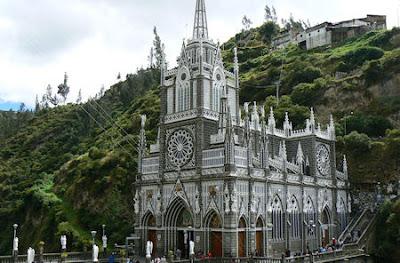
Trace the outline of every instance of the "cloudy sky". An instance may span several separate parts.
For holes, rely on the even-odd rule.
[[[191,37],[195,0],[0,0],[0,104],[24,102],[29,105],[33,105],[36,94],[43,94],[47,85],[57,86],[62,82],[64,72],[68,73],[71,90],[70,99],[74,101],[80,88],[85,99],[99,91],[102,85],[108,87],[114,83],[119,71],[123,77],[128,73],[135,72],[137,68],[147,64],[147,57],[153,40],[152,29],[156,25],[160,35],[166,46],[167,58],[170,64],[174,64],[184,38]],[[295,18],[309,19],[312,24],[328,21],[333,22],[373,14],[383,14],[388,16],[389,28],[398,25],[398,12],[400,5],[400,0],[301,0],[206,0],[210,35],[214,40],[225,41],[241,29],[241,18],[246,14],[257,26],[263,22],[265,4],[274,5],[280,18],[288,18],[291,12]]]

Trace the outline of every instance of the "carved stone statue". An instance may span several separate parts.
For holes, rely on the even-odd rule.
[[[225,213],[227,214],[231,211],[230,204],[230,197],[229,193],[228,186],[226,185],[224,193],[225,209]]]
[[[18,237],[15,237],[13,243],[13,251],[18,251],[19,241]]]
[[[199,214],[201,209],[200,208],[200,194],[198,190],[196,192],[194,207],[194,210],[195,214]]]
[[[195,243],[192,241],[190,241],[189,244],[189,255],[192,256],[196,253],[194,251]]]
[[[27,263],[33,263],[35,260],[35,251],[34,249],[30,247],[27,251]]]
[[[158,191],[157,198],[156,207],[156,211],[155,211],[157,215],[161,214],[162,199],[160,191]]]
[[[134,212],[135,214],[139,214],[140,210],[139,212],[139,206],[140,202],[139,197],[139,191],[136,191],[136,193],[134,199]]]
[[[151,258],[151,257],[153,250],[153,242],[151,241],[147,241],[146,248],[146,258]]]
[[[257,208],[256,199],[254,186],[252,187],[251,200],[250,209],[252,213],[256,213],[257,212]]]
[[[93,262],[97,262],[99,261],[98,258],[99,252],[99,248],[98,246],[94,244],[93,247],[93,256],[92,254],[93,258]]]
[[[61,248],[62,250],[66,250],[67,248],[67,237],[64,235],[63,234],[60,238]]]
[[[238,202],[236,194],[236,188],[235,186],[231,194],[231,200],[232,204],[231,211],[235,213],[238,211]]]

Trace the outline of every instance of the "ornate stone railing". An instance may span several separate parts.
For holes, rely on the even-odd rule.
[[[282,170],[283,168],[283,164],[281,160],[279,159],[277,159],[273,158],[275,159],[270,158],[269,161],[270,165],[276,169],[278,170]]]
[[[343,172],[339,171],[336,171],[336,177],[343,180],[346,180],[346,176]]]
[[[168,70],[165,75],[165,77],[168,77],[177,75],[178,71],[178,70],[177,68],[173,68],[175,69]]]
[[[235,78],[235,75],[233,73],[226,70],[224,72],[226,76],[226,77],[231,78]]]
[[[164,118],[165,123],[171,123],[173,122],[187,120],[195,118],[197,115],[197,111],[195,110],[188,110],[190,111],[185,111],[172,114],[166,115]]]
[[[224,165],[224,148],[217,148],[219,149],[215,149],[207,150],[203,151],[202,167],[207,168],[219,167]]]
[[[291,174],[287,176],[288,181],[291,182],[300,182],[300,176],[296,175],[291,175]]]
[[[201,115],[207,119],[213,120],[217,121],[219,118],[219,114],[218,112],[207,109],[202,109],[202,113]]]
[[[303,176],[303,182],[307,184],[312,184],[314,182],[314,178],[310,176]]]
[[[143,159],[142,170],[143,175],[150,174],[158,173],[159,167],[159,157],[154,157],[152,158],[147,158]]]
[[[296,164],[289,162],[286,163],[287,169],[288,169],[298,174],[299,172],[300,174],[300,167]]]

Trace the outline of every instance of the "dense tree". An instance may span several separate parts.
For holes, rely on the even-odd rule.
[[[244,31],[248,31],[251,27],[251,25],[254,23],[245,15],[242,20],[243,29]]]
[[[154,38],[153,42],[154,52],[154,56],[156,60],[156,68],[160,69],[163,59],[165,59],[164,48],[165,48],[164,45],[161,40],[160,36],[158,34],[157,29],[155,26],[153,30]]]

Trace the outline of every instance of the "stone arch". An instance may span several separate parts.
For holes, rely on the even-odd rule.
[[[157,245],[158,241],[157,236],[157,229],[156,218],[152,212],[151,211],[147,211],[143,217],[142,220],[142,226],[143,232],[142,236],[144,237],[145,242],[149,241],[153,242],[153,256],[155,256],[157,249]]]
[[[272,199],[270,207],[271,211],[272,235],[272,239],[276,240],[280,240],[284,239],[284,215],[283,204],[278,194],[276,194]]]
[[[292,195],[289,200],[287,206],[288,218],[289,224],[290,222],[289,229],[289,234],[292,239],[300,239],[301,237],[301,228],[300,209],[300,205],[295,195]]]
[[[224,71],[219,67],[218,67],[214,70],[213,75],[213,83],[211,89],[211,109],[218,112],[220,111],[220,101],[222,94],[227,91],[225,91],[226,84],[225,75]]]
[[[206,229],[206,239],[205,237],[206,242],[205,243],[207,251],[210,251],[213,257],[222,257],[223,255],[223,248],[222,246],[223,242],[223,238],[222,231],[223,225],[222,218],[219,213],[215,209],[211,209],[206,215],[204,218],[204,225]]]
[[[191,93],[190,76],[190,72],[188,68],[187,67],[183,67],[179,69],[179,70],[176,77],[176,82],[175,103],[176,107],[175,108],[175,112],[179,112],[189,110],[191,107]]]
[[[332,222],[331,211],[328,205],[325,205],[322,210],[320,217],[321,225],[321,235],[322,245],[325,246],[330,243],[331,230]]]
[[[189,257],[189,246],[188,248],[189,241],[194,239],[193,229],[194,223],[194,216],[188,204],[185,200],[178,196],[175,197],[166,210],[164,218],[164,224],[166,228],[166,241],[167,251],[169,250],[176,251],[178,248],[182,253],[183,257]]]

